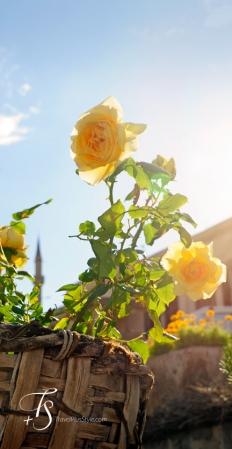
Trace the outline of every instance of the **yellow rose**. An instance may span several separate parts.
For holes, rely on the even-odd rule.
[[[71,155],[79,169],[79,175],[83,180],[92,185],[98,184],[99,182],[107,177],[125,160],[138,148],[137,136],[145,131],[147,126],[142,124],[125,123],[121,123],[123,119],[123,112],[121,106],[115,98],[111,96],[101,103],[80,116],[78,121],[73,129],[71,136],[72,143],[71,148]]]
[[[186,294],[191,300],[196,301],[200,299],[206,299],[211,297],[221,283],[226,281],[226,266],[217,258],[213,256],[213,243],[207,246],[202,242],[194,242],[187,250],[180,241],[169,246],[167,253],[162,258],[162,264],[164,268],[173,279],[175,286],[174,293],[178,296]]]
[[[1,244],[3,248],[9,248],[18,249],[23,247],[24,243],[24,235],[20,234],[13,229],[13,227],[5,227],[4,229],[0,228],[0,238]]]
[[[16,265],[18,268],[22,268],[28,260],[26,255],[26,251],[28,247],[24,247],[24,235],[19,233],[15,231],[13,227],[0,227],[0,242],[4,252],[1,256],[0,260],[5,263],[6,263],[8,259],[8,263]]]

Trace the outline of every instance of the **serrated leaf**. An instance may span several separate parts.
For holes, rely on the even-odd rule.
[[[140,206],[142,207],[131,205],[128,210],[128,212],[131,218],[133,219],[140,218],[144,218],[148,216],[149,212],[149,210],[147,206]]]
[[[158,210],[164,215],[167,215],[172,212],[176,211],[182,206],[188,202],[188,198],[187,197],[180,194],[176,194],[170,196],[164,200],[161,201],[158,206]]]
[[[153,244],[156,237],[157,232],[157,228],[156,228],[149,223],[143,226],[143,228],[145,239],[147,245],[151,245]]]
[[[112,230],[120,229],[122,228],[122,224],[121,222],[124,216],[125,210],[125,208],[120,200],[119,199],[116,203],[99,217],[98,216],[98,220],[102,227],[106,230]]]
[[[144,364],[146,363],[149,357],[149,349],[147,344],[142,340],[138,340],[135,340],[127,342],[128,347],[134,352],[137,352],[142,357]]]
[[[159,282],[157,286],[156,291],[157,294],[159,299],[167,305],[168,305],[174,300],[176,295],[174,293],[174,284],[172,278],[167,274],[166,274],[163,279]]]
[[[109,247],[106,242],[102,242],[98,240],[90,240],[91,245],[94,252],[98,260],[99,264],[99,278],[107,278],[112,279],[115,277],[116,273],[116,268],[114,264],[112,259],[112,255]]]
[[[145,189],[150,190],[152,189],[152,185],[151,181],[149,177],[142,168],[137,165],[132,165],[134,166],[127,166],[125,169],[126,172],[136,180],[136,182],[141,189]]]
[[[85,222],[80,224],[79,227],[79,232],[84,235],[88,236],[92,236],[94,234],[95,230],[95,224],[93,222],[89,221],[85,221]]]

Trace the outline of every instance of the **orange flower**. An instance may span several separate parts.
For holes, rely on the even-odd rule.
[[[176,312],[176,316],[180,318],[181,317],[182,317],[186,316],[185,312],[181,310],[179,310]]]
[[[199,319],[199,323],[201,326],[205,326],[206,324],[206,320],[204,319]]]
[[[211,309],[210,309],[206,312],[206,316],[209,317],[213,317],[215,315],[215,311]]]
[[[232,319],[232,315],[225,315],[225,320],[231,321]]]

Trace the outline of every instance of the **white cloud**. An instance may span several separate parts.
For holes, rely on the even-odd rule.
[[[30,130],[26,127],[20,127],[19,125],[20,121],[27,118],[27,114],[20,113],[16,115],[6,116],[0,115],[0,145],[8,145],[24,140],[24,135],[28,133],[29,131]]]
[[[40,108],[35,106],[31,106],[29,109],[30,113],[35,114],[39,114],[40,112]]]
[[[231,23],[232,23],[232,6],[230,6],[224,5],[224,6],[213,9],[209,15],[206,19],[204,23],[205,27],[216,28],[225,27]]]
[[[21,85],[19,89],[19,94],[23,96],[24,96],[31,90],[31,86],[27,83],[26,83],[22,85]]]

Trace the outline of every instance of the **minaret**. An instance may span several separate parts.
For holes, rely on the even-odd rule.
[[[38,238],[37,251],[35,261],[35,266],[36,270],[35,277],[35,283],[43,284],[44,282],[44,278],[42,274],[42,260],[40,250],[40,243]],[[41,302],[41,293],[42,285],[40,288],[39,299],[40,304]]]

